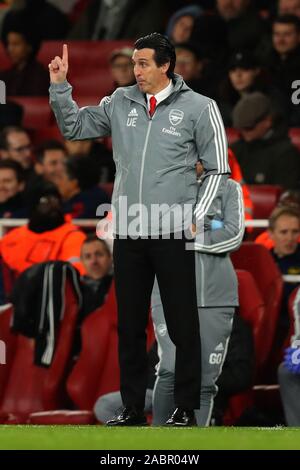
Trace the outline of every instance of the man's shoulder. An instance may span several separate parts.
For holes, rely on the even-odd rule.
[[[184,90],[185,92],[185,96],[190,100],[193,102],[194,102],[199,105],[199,104],[203,106],[203,108],[207,106],[208,104],[213,103],[214,103],[214,100],[211,98],[205,95],[199,93],[187,87],[188,88]]]
[[[8,242],[10,242],[14,240],[18,240],[21,235],[28,234],[28,232],[30,232],[27,225],[24,225],[13,229],[6,234],[4,236],[2,240],[2,244]]]

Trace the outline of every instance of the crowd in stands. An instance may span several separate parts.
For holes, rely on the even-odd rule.
[[[258,236],[254,242],[266,246],[282,275],[300,275],[300,104],[292,97],[300,83],[300,0],[257,1],[245,0],[146,0],[142,2],[137,0],[13,0],[0,2],[0,31],[2,46],[0,53],[0,78],[6,83],[7,103],[0,106],[0,219],[28,219],[28,224],[11,230],[1,239],[1,263],[13,282],[27,269],[38,263],[57,261],[69,262],[79,270],[83,301],[79,323],[104,303],[114,278],[110,245],[75,225],[71,219],[95,219],[97,206],[110,200],[115,168],[112,156],[112,143],[110,139],[68,141],[61,136],[53,121],[52,125],[26,126],[27,107],[37,99],[48,100],[49,75],[46,61],[41,59],[40,50],[53,47],[52,41],[56,41],[58,56],[63,42],[70,44],[70,52],[75,51],[81,41],[92,41],[99,45],[99,56],[104,41],[120,41],[116,47],[109,49],[101,66],[96,62],[90,66],[85,63],[89,55],[88,42],[82,43],[87,49],[76,64],[70,61],[70,83],[74,77],[74,92],[80,104],[97,104],[103,96],[112,94],[117,87],[134,85],[135,81],[132,62],[133,44],[136,38],[154,31],[165,33],[175,45],[177,60],[175,70],[192,89],[216,100],[229,135],[229,159],[233,178],[242,185],[246,220],[253,219],[253,202],[250,195],[255,185],[279,185],[282,195],[269,220],[269,229]],[[221,425],[231,395],[247,390],[253,382],[253,341],[246,326],[238,324],[234,330],[223,375],[219,379],[220,393],[215,402],[214,422]],[[273,348],[283,351],[290,339],[291,320],[288,314],[290,297],[296,284],[285,283]],[[111,417],[110,412],[121,405],[118,391],[116,395],[99,397],[94,411],[100,421]],[[5,280],[0,278],[1,302],[7,302]],[[244,238],[254,240],[253,230],[248,229]],[[149,392],[149,412],[151,407],[151,386]],[[291,139],[291,128],[298,141]],[[285,373],[281,366],[281,376],[283,381]],[[240,375],[232,374],[238,367]],[[235,138],[230,137],[234,128]],[[1,62],[5,56],[5,67]]]

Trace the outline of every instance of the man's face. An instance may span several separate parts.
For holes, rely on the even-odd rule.
[[[83,244],[81,252],[81,260],[86,270],[88,276],[95,280],[100,279],[109,273],[112,265],[112,258],[110,254],[104,245],[101,241],[94,241],[84,244]]]
[[[175,22],[172,33],[172,39],[175,44],[178,44],[187,42],[190,38],[194,25],[194,18],[191,16],[186,15],[188,16],[182,16]]]
[[[24,189],[24,183],[18,181],[15,171],[11,169],[2,168],[0,171],[0,203],[4,203],[10,198],[14,196],[18,193]]]
[[[225,20],[229,20],[238,17],[245,10],[248,5],[249,1],[247,0],[217,0],[217,9],[219,13]]]
[[[20,163],[25,170],[31,167],[32,161],[32,147],[31,142],[27,133],[25,132],[17,132],[13,131],[7,136],[8,148],[2,151],[3,158],[7,159],[11,159],[16,161]]]
[[[64,171],[64,164],[66,156],[64,150],[54,149],[52,150],[46,150],[44,153],[44,158],[42,163],[36,163],[36,169],[37,173],[42,175],[45,179],[55,184]]]
[[[272,40],[274,49],[281,55],[288,53],[294,50],[299,44],[300,36],[293,24],[274,23],[273,28]]]
[[[135,49],[133,55],[134,74],[140,91],[144,93],[155,94],[162,90],[165,86],[166,80],[166,73],[169,67],[169,63],[158,67],[154,59],[154,50],[149,48],[145,48],[139,50]]]
[[[176,52],[176,63],[175,72],[181,75],[185,81],[187,81],[199,78],[201,71],[202,67],[201,63],[191,51],[183,49],[177,49]]]
[[[7,36],[7,52],[10,58],[11,62],[15,65],[21,64],[28,59],[31,53],[32,49],[30,45],[29,45],[21,34],[14,32],[10,32]]]
[[[240,133],[242,137],[246,142],[250,142],[256,140],[262,139],[265,135],[269,129],[271,129],[272,125],[272,121],[271,117],[266,117],[266,118],[260,121],[253,127],[252,128],[240,129]]]
[[[294,15],[300,18],[300,0],[279,0],[279,15],[284,15],[289,14]]]
[[[67,201],[68,200],[73,196],[78,193],[80,192],[80,190],[77,179],[70,179],[66,169],[64,165],[62,170],[57,177],[55,183],[63,200]]]
[[[135,81],[135,77],[133,71],[133,66],[131,58],[124,56],[117,56],[114,60],[111,65],[111,71],[113,78],[114,82],[116,82],[118,86],[126,86],[133,83]]]
[[[300,220],[296,217],[292,215],[286,214],[282,214],[277,220],[274,228],[270,233],[271,237],[274,242],[274,251],[280,256],[284,256],[292,254],[296,251],[298,243],[298,239],[300,234]]]

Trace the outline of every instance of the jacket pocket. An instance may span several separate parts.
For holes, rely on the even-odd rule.
[[[114,187],[115,199],[119,197],[124,194],[124,190],[126,181],[128,176],[129,170],[123,166],[119,164],[118,163],[116,170],[116,174],[115,178]]]
[[[166,167],[156,171],[156,183],[157,195],[160,203],[165,203],[171,206],[174,204],[179,204],[185,201],[186,196],[185,193],[185,179],[184,177],[185,167],[181,164]]]

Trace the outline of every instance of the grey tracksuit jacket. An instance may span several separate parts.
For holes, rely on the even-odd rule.
[[[230,252],[238,249],[242,241],[244,233],[244,211],[242,190],[240,184],[231,179],[227,179],[226,184],[223,189],[222,196],[214,200],[216,216],[213,218],[222,221],[222,227],[216,230],[212,230],[208,228],[197,236],[194,244],[197,293],[197,297],[198,307],[234,307],[239,305],[237,279],[230,257]],[[161,303],[157,282],[155,282],[151,300],[152,306],[160,305]]]
[[[56,117],[60,130],[67,139],[73,140],[90,139],[112,135],[113,153],[116,166],[116,173],[112,203],[116,212],[114,231],[119,234],[138,218],[140,236],[153,234],[177,232],[189,227],[191,222],[213,214],[209,214],[212,201],[221,192],[230,171],[227,159],[227,142],[223,124],[216,103],[212,100],[193,91],[185,84],[179,75],[175,75],[173,91],[170,96],[159,104],[152,118],[149,115],[144,94],[140,92],[137,85],[118,89],[109,97],[104,97],[98,106],[90,106],[79,109],[77,105],[72,99],[72,86],[66,81],[61,84],[50,84],[50,102]],[[207,175],[200,189],[196,182],[194,166],[198,159],[202,160]],[[181,207],[183,215],[173,216],[175,207]],[[128,216],[129,206],[133,212]],[[128,215],[124,224],[124,214]],[[152,211],[156,207],[154,216]]]

